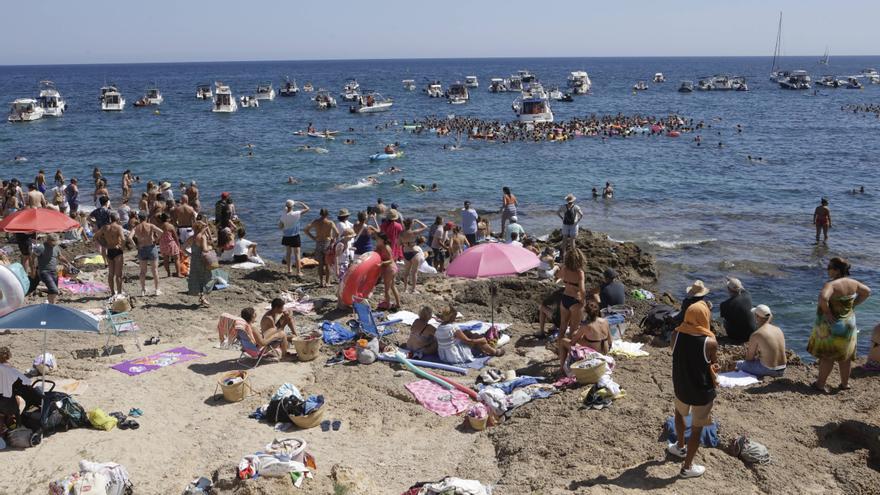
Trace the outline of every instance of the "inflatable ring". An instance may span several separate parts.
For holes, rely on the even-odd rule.
[[[355,299],[363,299],[368,297],[378,282],[382,269],[381,265],[382,261],[378,253],[374,252],[369,252],[361,255],[353,262],[346,272],[339,286],[338,297],[340,304],[351,307]]]
[[[22,265],[18,263],[7,265],[0,265],[0,293],[2,293],[2,299],[0,299],[0,316],[7,314],[20,307],[24,304],[25,298],[25,293],[29,287],[29,282],[25,271]]]

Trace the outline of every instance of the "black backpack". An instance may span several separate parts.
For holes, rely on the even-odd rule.
[[[265,418],[269,423],[290,422],[289,415],[299,416],[303,415],[305,402],[293,396],[289,396],[279,399],[271,400],[266,411]]]
[[[572,207],[567,207],[563,217],[563,225],[574,225],[576,216],[574,210],[575,206],[570,206]]]
[[[221,199],[216,202],[215,207],[215,221],[221,225],[225,225],[229,220],[230,212],[229,205],[227,200]]]
[[[644,332],[653,335],[664,335],[674,329],[674,318],[677,312],[673,307],[663,304],[655,304],[642,320],[640,325]]]

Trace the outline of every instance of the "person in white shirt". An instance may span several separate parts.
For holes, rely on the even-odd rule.
[[[21,425],[21,412],[26,405],[40,405],[40,397],[36,390],[30,387],[31,380],[15,368],[7,364],[11,357],[10,347],[0,347],[0,414],[16,417],[16,424]]]
[[[286,249],[285,264],[287,268],[287,273],[291,274],[291,262],[295,259],[296,267],[296,276],[302,276],[302,270],[300,262],[301,256],[301,238],[300,234],[301,230],[300,220],[302,215],[310,210],[309,206],[302,202],[299,202],[303,209],[298,210],[293,209],[298,202],[288,199],[285,204],[285,212],[281,217],[278,225],[282,232],[282,244]]]
[[[353,258],[354,251],[353,246],[354,232],[352,228],[348,228],[340,231],[341,233],[334,247],[334,251],[335,257],[337,282],[341,282]]]
[[[511,232],[510,235],[510,241],[507,243],[519,247],[523,247],[522,243],[518,240],[520,235],[516,232]]]
[[[256,249],[258,244],[246,239],[245,240],[246,233],[245,229],[239,228],[237,231],[237,239],[235,242],[233,249],[233,263],[241,263],[250,261],[250,258],[258,256]]]
[[[583,216],[581,208],[575,204],[577,198],[571,193],[565,197],[566,204],[561,206],[558,210],[557,214],[563,223],[561,231],[563,240],[562,247],[562,252],[563,256],[566,249],[570,246],[574,246],[576,237],[578,236],[579,224]]]
[[[349,211],[345,208],[341,208],[338,213],[336,225],[339,232],[341,233],[348,229],[353,229],[353,224],[349,220],[350,216]]]

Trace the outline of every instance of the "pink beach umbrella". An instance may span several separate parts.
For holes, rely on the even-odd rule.
[[[516,275],[537,267],[540,263],[538,256],[523,247],[505,243],[482,243],[467,249],[450,263],[446,271],[447,276],[463,278],[491,278]],[[494,301],[497,290],[493,283],[490,287],[492,318],[491,322],[494,327]]]

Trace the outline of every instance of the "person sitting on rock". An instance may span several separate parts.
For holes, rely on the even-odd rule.
[[[604,281],[599,288],[598,292],[594,293],[594,297],[597,301],[601,309],[607,308],[613,306],[623,305],[625,302],[625,286],[617,278],[618,276],[615,270],[609,268],[604,271]]]
[[[735,341],[742,342],[749,340],[750,336],[756,329],[755,315],[752,309],[752,302],[750,294],[743,286],[742,282],[736,278],[728,278],[727,287],[730,297],[720,304],[720,314],[724,321],[725,330],[728,336]]]
[[[769,307],[761,304],[751,310],[758,324],[758,329],[750,336],[745,348],[745,360],[736,362],[736,369],[760,377],[766,376],[781,377],[785,370],[787,362],[785,348],[785,338],[781,328],[771,324],[773,315]]]

